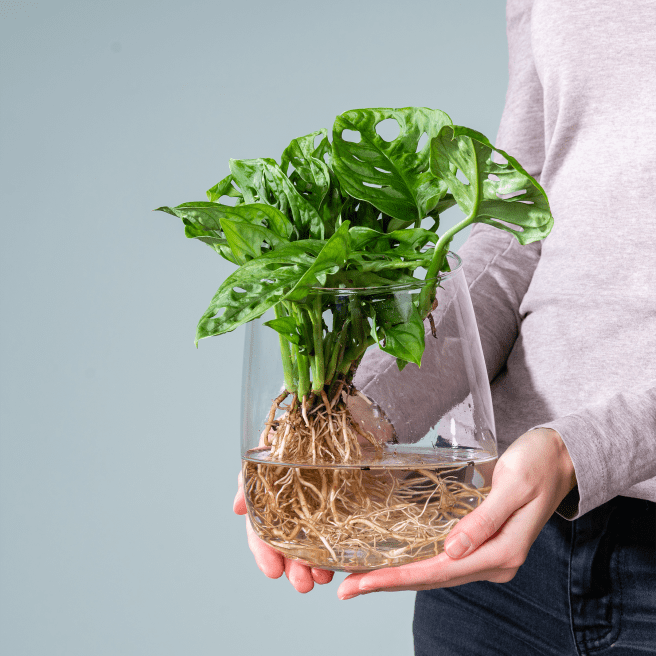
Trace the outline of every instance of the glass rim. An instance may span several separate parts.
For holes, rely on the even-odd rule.
[[[429,283],[448,279],[459,273],[462,269],[463,260],[456,252],[448,251],[446,255],[450,259],[455,259],[455,266],[451,267],[451,271],[445,272],[440,272],[436,277],[429,279],[416,279],[416,282],[387,285],[363,287],[346,287],[342,288],[316,287],[311,288],[313,293],[324,293],[332,295],[354,295],[359,294],[404,291],[420,288]]]

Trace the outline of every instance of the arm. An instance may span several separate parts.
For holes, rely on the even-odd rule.
[[[577,517],[619,495],[634,496],[631,489],[656,476],[656,380],[651,382],[636,390],[619,392],[604,402],[588,406],[554,421],[543,424],[544,428],[551,428],[559,433],[570,454],[576,473],[578,494],[570,495],[558,510],[568,520]]]

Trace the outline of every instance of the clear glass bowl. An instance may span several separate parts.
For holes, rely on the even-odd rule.
[[[359,289],[319,289],[302,303],[321,308],[323,319],[322,338],[334,348],[325,347],[327,364],[346,323],[354,336],[349,353],[365,353],[320,393],[309,394],[305,401],[286,394],[279,333],[264,325],[273,315],[248,324],[244,361],[242,403],[242,456],[245,494],[250,519],[258,537],[291,558],[332,570],[363,571],[402,564],[438,555],[450,529],[487,496],[497,456],[496,437],[489,384],[475,318],[460,258],[449,252],[450,272],[441,274],[436,284],[418,280],[416,285]],[[431,314],[424,322],[426,347],[420,367],[408,363],[401,371],[395,358],[371,343],[372,308],[383,308],[386,316],[402,323],[427,283],[435,293]]]

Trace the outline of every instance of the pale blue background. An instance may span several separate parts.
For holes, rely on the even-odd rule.
[[[446,110],[455,121],[495,137],[508,80],[503,1],[447,1],[213,2],[209,1],[63,1],[0,3],[0,180],[2,199],[2,282],[0,510],[0,653],[10,656],[92,656],[248,654],[411,654],[412,593],[372,595],[347,602],[337,601],[335,584],[298,596],[285,580],[270,581],[258,572],[245,545],[243,521],[230,513],[239,463],[239,410],[243,330],[193,346],[195,323],[231,266],[203,245],[185,240],[180,222],[151,208],[204,198],[204,191],[227,173],[228,157],[278,156],[291,138],[331,124],[335,114],[357,107],[422,105]]]

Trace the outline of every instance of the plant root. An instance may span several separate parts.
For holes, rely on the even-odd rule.
[[[401,564],[437,555],[442,550],[444,540],[453,526],[487,496],[490,487],[477,488],[465,482],[466,463],[431,467],[423,461],[398,465],[391,469],[375,465],[377,454],[382,454],[382,443],[360,427],[345,404],[350,394],[361,394],[343,379],[331,402],[325,389],[310,399],[304,398],[299,406],[296,394],[287,406],[281,405],[289,393],[282,394],[274,400],[266,422],[267,435],[259,442],[267,448],[265,458],[244,461],[245,494],[253,526],[259,537],[290,558],[299,558],[320,567],[357,571]],[[370,456],[374,453],[373,464],[361,468],[363,450]],[[283,413],[274,420],[277,410]]]

